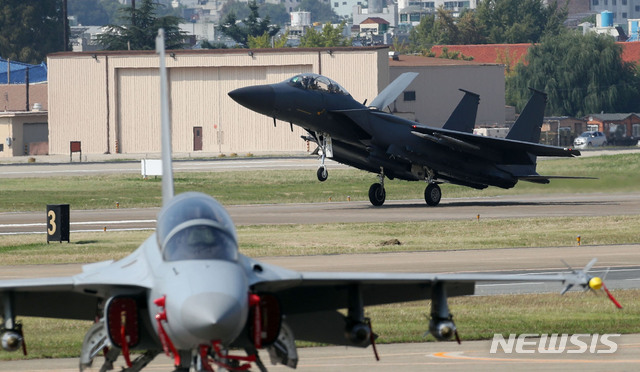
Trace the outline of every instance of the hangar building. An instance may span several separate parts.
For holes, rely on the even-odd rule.
[[[444,124],[464,94],[460,88],[480,95],[480,101],[476,118],[476,126],[505,126],[505,88],[504,65],[495,63],[481,63],[470,61],[400,55],[396,60],[390,60],[390,81],[394,79],[404,72],[418,72],[419,74],[409,87],[396,100],[392,109],[405,118],[418,121],[423,124],[440,127]]]
[[[306,133],[296,127],[291,131],[288,123],[279,123],[275,129],[270,119],[250,111],[232,101],[227,92],[244,86],[281,82],[299,73],[310,72],[328,75],[338,81],[355,97],[365,97],[381,90],[389,82],[387,48],[368,48],[313,49],[213,50],[179,50],[167,52],[167,62],[173,132],[172,136],[174,151],[178,153],[197,151],[226,153],[307,151],[306,144],[299,138]],[[48,56],[49,74],[49,154],[68,154],[70,141],[80,141],[83,153],[156,153],[160,151],[159,133],[160,129],[158,58],[154,51],[56,53]],[[344,66],[367,66],[356,71]]]
[[[232,101],[226,93],[243,86],[281,82],[299,73],[310,72],[326,75],[341,84],[358,101],[371,100],[394,78],[402,72],[412,70],[421,74],[413,84],[417,101],[397,104],[397,110],[423,123],[442,125],[462,96],[457,88],[464,88],[481,94],[480,110],[492,113],[484,121],[504,123],[504,74],[502,65],[465,64],[454,72],[444,73],[450,61],[422,57],[418,60],[401,60],[402,65],[389,64],[388,47],[382,47],[286,49],[176,50],[167,52],[167,61],[173,130],[173,146],[176,153],[200,152],[244,155],[248,153],[298,153],[313,150],[299,136],[307,134],[295,125],[291,131],[289,123],[278,122],[275,129],[271,119],[248,110]],[[124,153],[159,154],[159,93],[158,58],[154,51],[104,51],[100,52],[71,52],[55,53],[48,56],[49,154],[69,154],[71,142],[80,141],[83,154]],[[428,72],[434,65],[444,65],[435,74]],[[417,61],[425,59],[437,60],[429,65]],[[423,98],[430,101],[423,105]]]

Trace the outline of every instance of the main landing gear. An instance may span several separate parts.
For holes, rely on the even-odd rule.
[[[435,183],[429,183],[425,190],[424,195],[425,200],[428,206],[436,206],[439,204],[442,195],[440,187]]]
[[[370,202],[374,206],[381,206],[384,204],[386,197],[386,192],[384,186],[384,178],[385,178],[383,169],[381,167],[381,171],[379,175],[379,183],[375,183],[371,185],[368,193]],[[428,183],[424,193],[425,202],[429,206],[437,206],[440,202],[442,194],[441,190],[438,184],[432,181]]]
[[[377,206],[381,206],[384,204],[386,197],[386,192],[384,188],[384,171],[381,167],[381,171],[379,175],[379,183],[375,183],[370,186],[369,193],[369,199],[372,205]]]

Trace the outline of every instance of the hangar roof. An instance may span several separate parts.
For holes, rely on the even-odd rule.
[[[389,59],[389,67],[406,67],[429,66],[444,66],[467,65],[500,65],[497,63],[489,63],[473,61],[459,60],[440,58],[429,57],[409,55],[400,55],[398,60]]]

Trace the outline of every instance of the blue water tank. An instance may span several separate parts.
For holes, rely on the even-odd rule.
[[[602,12],[601,13],[601,27],[612,27],[613,25],[613,13],[609,11],[604,11]]]

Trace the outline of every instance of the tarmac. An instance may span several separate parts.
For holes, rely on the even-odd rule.
[[[534,336],[524,339],[523,353],[519,353],[515,341],[513,349],[497,347],[495,353],[491,352],[492,340],[482,341],[464,341],[459,345],[454,342],[435,342],[376,345],[381,360],[376,361],[371,347],[366,349],[340,347],[315,347],[298,349],[299,361],[296,371],[304,372],[327,371],[374,372],[419,371],[492,371],[501,372],[524,371],[563,371],[580,369],[580,371],[637,371],[640,365],[640,334],[635,334],[616,336],[608,336],[605,344],[599,334],[595,343],[593,335],[582,335],[575,343],[569,338],[564,349],[560,349],[560,340],[556,345],[556,353],[550,353],[550,348],[541,347],[542,340]],[[65,359],[39,359],[23,361],[0,361],[0,371],[42,372],[46,371],[63,372],[78,371],[78,358],[67,358]],[[173,367],[172,359],[159,354],[143,371],[171,371]],[[261,351],[260,356],[269,371],[294,371],[281,365],[271,366],[266,352]],[[91,371],[98,371],[102,361],[97,357]],[[114,370],[118,370],[123,361],[120,357]],[[615,343],[615,351],[609,354],[614,348],[610,343]],[[549,345],[549,338],[545,345]]]

